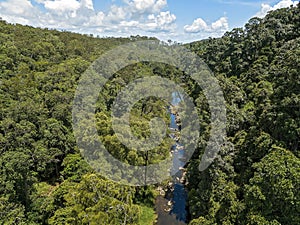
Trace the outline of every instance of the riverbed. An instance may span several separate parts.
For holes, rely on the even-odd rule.
[[[185,174],[184,170],[185,163],[183,160],[185,153],[184,146],[180,145],[180,140],[178,137],[179,127],[176,121],[177,119],[176,112],[170,108],[170,124],[169,128],[171,132],[171,137],[174,141],[174,144],[171,149],[172,157],[173,164],[171,170],[171,174],[172,179],[169,183],[168,187],[166,187],[165,196],[159,196],[156,200],[156,211],[158,216],[157,221],[157,225],[182,225],[186,224],[187,220],[187,192],[184,185],[185,181]],[[179,104],[180,99],[173,94],[173,99],[172,106]]]

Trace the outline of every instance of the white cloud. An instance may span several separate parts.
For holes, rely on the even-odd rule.
[[[209,25],[201,18],[197,18],[196,21],[195,19],[191,25],[185,25],[184,27],[184,31],[187,33],[191,33],[208,32],[212,32],[216,33],[223,32],[223,33],[229,29],[228,21],[226,17],[221,17],[221,18],[214,22]]]
[[[92,27],[103,26],[104,20],[106,16],[105,15],[103,12],[99,12],[95,14],[96,15],[91,16],[88,22],[84,24],[84,26],[89,27],[89,26]]]
[[[157,0],[156,3],[153,8],[154,10],[154,12],[160,11],[161,10],[167,6],[167,0]]]
[[[0,3],[0,16],[9,22],[26,24],[36,26],[69,30],[88,33],[106,32],[115,33],[122,33],[126,34],[129,32],[137,34],[145,34],[171,31],[175,29],[175,24],[176,16],[168,11],[162,11],[167,5],[167,0],[123,0],[124,5],[112,5],[107,12],[95,11],[92,0],[9,0]],[[32,2],[34,1],[39,4],[33,7]],[[44,8],[44,10],[41,9],[41,4]]]
[[[276,10],[281,8],[285,8],[291,6],[291,5],[295,6],[297,5],[299,1],[285,0],[279,1],[276,5],[272,6],[268,4],[263,3],[261,6],[261,9],[255,16],[262,18],[266,16],[269,11]]]
[[[156,13],[160,12],[163,8],[167,6],[167,0],[133,0],[131,1],[126,1],[129,7],[129,10],[133,12],[134,13]]]
[[[104,18],[108,21],[113,22],[120,22],[126,19],[126,15],[127,16],[129,12],[125,9],[123,7],[119,7],[115,5],[111,6],[110,10],[106,17]]]
[[[158,32],[163,31],[161,32],[171,31],[175,29],[176,27],[175,23],[176,17],[174,14],[172,14],[168,11],[164,12],[160,12],[158,15],[152,14],[148,15],[148,16],[145,20],[141,21],[133,20],[126,20],[122,21],[117,25],[119,26],[113,26],[108,29],[111,31],[115,30],[117,31],[121,31],[119,30],[123,29],[127,32],[131,31],[132,32],[136,31],[153,32]]]
[[[219,3],[230,5],[240,5],[252,7],[256,7],[260,5],[260,3],[256,1],[242,0],[218,0]]]
[[[33,10],[33,6],[29,0],[9,0],[11,1],[1,2],[0,3],[0,11],[5,13],[6,12],[11,14],[12,15],[21,15],[28,16],[28,12],[32,10]]]
[[[60,29],[83,33],[91,33],[102,36],[118,36],[141,35],[154,36],[165,40],[172,39],[183,40],[200,39],[203,35],[212,36],[229,26],[226,18],[221,19],[209,24],[201,19],[195,20],[193,24],[185,27],[185,32],[176,26],[176,15],[167,10],[167,0],[124,0],[120,5],[117,0],[107,11],[97,11],[94,7],[93,0],[0,0],[0,17],[12,23],[18,23],[41,27]],[[32,4],[34,2],[39,4]],[[200,31],[204,32],[196,33]]]
[[[176,16],[173,14],[172,14],[168,11],[166,12],[160,12],[160,13],[156,18],[156,22],[157,20],[158,25],[168,25],[172,23],[176,20]]]
[[[194,21],[191,25],[186,25],[184,26],[184,30],[189,33],[195,33],[205,30],[207,30],[208,26],[206,22],[201,18],[199,18],[195,20]]]
[[[82,0],[81,2],[81,6],[91,10],[94,10],[93,1],[91,0]]]
[[[122,21],[120,22],[120,26],[124,27],[128,27],[126,28],[131,27],[139,27],[140,25],[141,24],[137,21],[131,20],[133,21]]]
[[[227,30],[229,29],[228,21],[226,17],[221,17],[220,19],[212,23],[211,27],[213,31],[218,30],[222,30],[220,31]]]
[[[168,31],[172,30],[175,28],[175,24],[174,23],[176,20],[176,16],[168,11],[164,12],[161,12],[156,16],[153,14],[148,15],[149,23],[145,24],[145,28],[147,29],[147,27],[149,31],[157,31],[155,30]]]
[[[57,13],[64,13],[70,11],[75,11],[79,9],[81,5],[77,0],[53,0],[49,0],[41,2],[41,3],[45,5],[43,6],[47,9],[53,11]]]

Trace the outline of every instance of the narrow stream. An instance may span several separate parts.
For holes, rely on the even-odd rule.
[[[158,216],[157,225],[182,225],[186,224],[187,218],[187,211],[186,207],[187,203],[187,193],[184,184],[184,168],[185,162],[182,160],[185,152],[184,147],[180,144],[180,140],[177,140],[176,136],[176,132],[180,131],[176,121],[176,115],[172,113],[170,109],[170,117],[171,121],[170,124],[171,136],[175,142],[171,149],[172,153],[173,161],[173,165],[171,169],[172,182],[164,198],[161,196],[157,199],[156,204],[157,212]],[[181,100],[180,96],[177,95],[177,93],[172,93],[172,105],[175,106],[179,104]],[[158,210],[162,208],[164,210]]]
[[[171,174],[173,178],[173,187],[172,198],[171,200],[173,204],[170,213],[171,215],[174,214],[176,215],[176,219],[180,221],[185,222],[187,217],[186,204],[187,198],[187,194],[184,185],[184,181],[182,180],[183,176],[183,168],[185,164],[182,160],[184,156],[184,147],[179,143],[181,142],[176,141],[175,145],[172,146],[173,156],[173,167],[171,173]],[[176,116],[173,114],[171,114],[171,125],[175,124],[175,126],[171,126],[171,128],[178,130],[180,130],[179,129],[176,123]]]

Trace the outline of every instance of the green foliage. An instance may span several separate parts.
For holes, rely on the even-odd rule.
[[[153,225],[153,221],[154,222],[156,217],[155,212],[153,208],[154,207],[142,206],[141,207],[141,213],[138,224],[141,225]]]
[[[210,113],[207,100],[199,86],[183,72],[162,63],[138,62],[119,71],[107,82],[98,100],[95,115],[99,137],[113,157],[133,165],[145,165],[159,162],[169,156],[171,138],[165,138],[161,145],[146,154],[128,148],[119,141],[112,129],[111,112],[112,104],[120,91],[134,79],[152,76],[161,76],[172,80],[182,86],[193,99],[198,111],[201,133],[198,146],[187,169],[189,210],[192,224],[216,224],[267,225],[284,224],[295,225],[300,223],[299,177],[300,115],[300,3],[298,6],[277,10],[268,14],[264,19],[253,18],[242,28],[233,29],[221,38],[213,38],[188,44],[188,48],[197,53],[212,69],[223,91],[227,109],[227,136],[218,157],[206,171],[199,172],[198,167],[210,133]],[[0,206],[0,224],[152,224],[155,219],[153,208],[156,187],[126,187],[111,182],[99,176],[80,156],[72,131],[72,103],[77,83],[81,75],[96,58],[115,46],[133,41],[151,39],[146,37],[114,38],[101,39],[73,33],[8,24],[4,21],[0,21]],[[168,125],[169,117],[165,107],[169,104],[154,98],[147,98],[135,103],[131,113],[131,132],[142,139],[150,135],[149,122],[153,117],[161,117]],[[92,141],[90,137],[84,141]]]
[[[82,159],[82,157],[78,154],[68,154],[64,159],[62,165],[64,167],[62,171],[61,172],[61,177],[62,175],[64,179],[68,179],[69,181],[78,182],[80,181],[82,176],[87,173],[92,172],[92,170],[86,161]]]
[[[270,13],[263,19],[253,18],[242,28],[238,28],[226,33],[222,38],[206,40],[189,44],[187,46],[200,55],[213,71],[220,82],[227,104],[227,146],[222,147],[220,154],[207,171],[198,172],[199,160],[206,145],[209,120],[204,116],[209,114],[208,107],[198,106],[203,129],[199,147],[188,168],[189,207],[192,219],[191,224],[299,224],[299,170],[300,122],[299,117],[300,75],[299,60],[300,39],[299,27],[300,4],[296,7],[284,8]],[[204,97],[197,93],[195,97],[201,104]]]
[[[74,186],[68,189],[68,193],[64,195],[65,203],[65,207],[58,209],[50,219],[48,224],[123,224],[137,224],[140,208],[133,204],[134,189],[130,187],[120,186],[112,182],[105,180],[94,174],[90,174],[84,176],[80,182]]]
[[[4,225],[21,224],[26,224],[25,211],[24,206],[20,204],[16,204],[12,203],[5,198],[6,197],[1,197],[0,200],[0,223]]]
[[[71,190],[79,194],[81,190],[75,190],[76,185],[82,184],[84,175],[93,172],[79,154],[72,131],[72,105],[76,86],[80,77],[90,64],[102,54],[115,46],[135,40],[141,40],[150,39],[145,37],[115,38],[100,39],[74,33],[35,28],[28,26],[12,25],[0,20],[0,154],[0,224],[45,224],[54,223],[61,224],[75,222],[77,217],[71,217],[75,212],[79,214],[80,204],[77,200],[66,196]],[[134,224],[139,216],[139,209],[126,200],[113,195],[104,202],[86,209],[86,213],[94,218],[94,223],[99,216],[104,219],[103,224],[117,224],[125,216],[127,223]],[[144,164],[144,158],[131,152],[127,157],[127,152],[123,150],[124,154],[120,159],[139,164]],[[115,138],[103,127],[99,127],[105,135],[106,143]],[[104,118],[105,113],[99,112],[99,123],[106,124],[109,130],[108,118]],[[110,203],[116,205],[110,211],[111,217],[106,214]],[[109,184],[114,191],[120,191],[121,187]],[[130,215],[129,210],[135,210],[135,215]],[[85,219],[80,217],[83,223],[88,223]],[[122,151],[122,146],[118,146],[117,150]],[[82,194],[90,195],[90,193],[82,191]],[[134,196],[135,190],[130,190]],[[133,201],[131,196],[128,200]],[[110,106],[105,104],[105,108]],[[58,218],[53,220],[48,218]]]
[[[245,202],[249,205],[250,212],[255,212],[260,214],[269,219],[275,219],[282,224],[300,224],[300,218],[295,215],[299,215],[300,197],[299,190],[300,186],[299,182],[300,178],[300,160],[291,152],[281,148],[274,146],[271,152],[267,155],[258,163],[252,164],[255,171],[254,175],[250,180],[250,184],[246,186]]]

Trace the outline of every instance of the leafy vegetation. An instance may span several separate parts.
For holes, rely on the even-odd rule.
[[[1,76],[0,91],[0,144],[1,148],[0,165],[0,209],[0,224],[127,224],[138,224],[141,216],[141,208],[136,202],[143,206],[143,197],[148,196],[145,202],[153,207],[152,187],[140,190],[115,184],[95,174],[94,170],[81,158],[73,136],[71,116],[72,103],[78,79],[91,63],[102,54],[115,46],[133,41],[149,39],[145,37],[115,38],[102,39],[66,32],[59,32],[54,30],[40,29],[27,26],[13,25],[0,21],[0,55],[1,61],[0,72]],[[117,142],[107,118],[109,99],[105,99],[104,106],[99,103],[99,110],[96,115],[99,131],[105,142],[110,146],[112,154],[118,154],[123,151],[127,161],[131,163],[144,164],[144,159],[128,152]],[[137,127],[143,121],[136,119]],[[106,97],[111,98],[111,93],[105,93]],[[147,221],[147,215],[142,219]],[[124,160],[123,156],[117,155]],[[145,207],[142,212],[146,213]]]
[[[300,52],[300,3],[299,6],[277,10],[268,14],[264,19],[253,18],[242,28],[238,28],[228,32],[221,39],[210,39],[189,44],[188,46],[204,58],[219,80],[225,95],[227,106],[227,135],[225,143],[221,150],[220,154],[208,170],[200,173],[198,169],[201,153],[205,147],[205,141],[201,142],[198,151],[188,168],[190,214],[192,218],[191,224],[299,224],[300,216],[299,208],[300,200],[299,180],[300,168],[299,152],[300,136],[300,103],[300,70],[299,66]],[[209,119],[201,116],[204,131],[209,123]],[[209,110],[202,107],[200,114],[206,115]],[[207,140],[206,132],[202,133],[203,140]],[[199,95],[200,103],[203,97]]]
[[[300,115],[300,5],[274,11],[263,19],[253,18],[242,28],[237,28],[225,34],[222,38],[205,40],[185,45],[202,57],[213,71],[223,90],[227,108],[227,136],[218,157],[206,171],[199,172],[199,163],[209,137],[210,125],[210,114],[207,101],[200,88],[180,71],[167,65],[156,63],[136,63],[121,70],[106,84],[97,102],[96,119],[98,133],[102,141],[113,156],[131,165],[145,165],[159,162],[169,155],[171,139],[166,137],[161,145],[147,154],[129,149],[119,141],[113,131],[111,121],[111,106],[119,91],[134,79],[156,75],[172,79],[184,87],[198,108],[201,133],[199,144],[187,168],[189,210],[191,219],[190,224],[260,224],[300,224],[300,162],[299,157]],[[0,224],[152,224],[155,219],[154,211],[155,187],[130,187],[114,183],[97,174],[82,158],[72,131],[72,103],[76,86],[81,75],[96,58],[113,47],[133,41],[151,39],[146,37],[114,38],[103,39],[66,32],[10,24],[0,20],[0,219]],[[149,97],[138,102],[131,112],[132,133],[141,138],[149,136],[149,122],[153,117],[161,116],[167,124],[169,120],[165,102]]]

